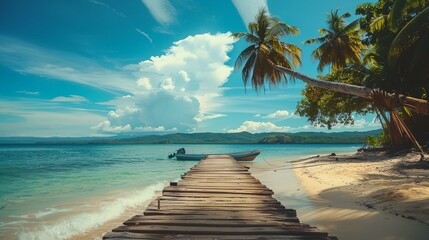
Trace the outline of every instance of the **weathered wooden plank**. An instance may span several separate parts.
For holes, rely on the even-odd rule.
[[[250,235],[254,234],[273,235],[299,235],[312,236],[327,237],[326,233],[318,231],[317,229],[310,227],[290,226],[282,225],[284,226],[268,227],[248,227],[244,226],[238,227],[224,227],[220,228],[216,227],[208,227],[206,226],[202,227],[188,226],[184,227],[178,226],[164,226],[154,225],[150,226],[142,225],[138,225],[136,226],[121,226],[116,228],[111,231],[116,232],[121,232],[150,233],[178,234],[212,235],[239,235],[246,234]]]
[[[158,197],[161,202],[161,203],[165,201],[176,202],[185,202],[190,204],[195,203],[195,204],[206,203],[216,203],[223,204],[227,203],[232,204],[252,204],[256,203],[265,204],[281,204],[276,199],[270,198],[254,198],[256,199],[250,198],[218,198],[214,196],[210,197],[199,197],[201,198],[190,196],[192,197],[183,197],[165,196],[161,196],[163,197]],[[157,199],[154,201],[158,201]]]
[[[274,216],[274,217],[284,214],[280,218],[285,216],[292,217],[296,217],[296,211],[292,209],[288,210],[289,209],[279,210],[263,210],[259,211],[251,210],[242,210],[238,211],[228,210],[223,211],[215,210],[188,210],[190,209],[182,210],[167,210],[165,211],[161,209],[149,209],[144,211],[144,215],[150,216],[151,215],[207,215],[238,216],[249,216],[260,217],[258,216],[270,217]]]
[[[136,215],[129,220],[136,221],[145,219],[150,220],[169,220],[173,221],[178,220],[200,220],[204,221],[219,220],[233,220],[241,221],[245,220],[252,221],[278,222],[292,222],[299,223],[299,219],[296,217],[290,217],[278,215],[249,215],[245,214],[239,215],[222,215],[219,214],[215,215],[150,215],[152,216],[144,215]]]
[[[190,219],[179,219],[181,220],[163,219],[151,220],[142,218],[138,220],[132,219],[128,220],[123,224],[128,226],[139,225],[153,225],[176,226],[199,226],[222,227],[244,226],[249,227],[275,227],[281,225],[288,226],[292,226],[309,227],[309,225],[295,222],[285,222],[281,223],[277,221],[265,221],[245,220],[238,220],[234,219],[234,220],[229,219],[205,221]]]
[[[161,234],[157,234],[122,232],[111,232],[104,235],[103,239],[115,240],[126,239],[133,239],[148,240],[161,239],[159,240],[167,239],[172,240],[170,239],[185,240],[183,239],[192,240],[215,240],[213,239],[222,240],[334,240],[337,238],[327,237],[308,236],[280,235],[272,235],[268,236],[259,234],[255,235],[219,235],[215,236],[211,235],[193,235]]]
[[[217,188],[224,189],[255,189],[272,190],[263,185],[257,184],[248,184],[244,185],[236,184],[232,186],[228,184],[222,183],[211,183],[210,185],[206,185],[198,183],[192,183],[188,184],[178,184],[174,187],[185,188],[198,188],[209,189],[213,188],[213,189]]]
[[[191,182],[181,181],[177,183],[178,186],[195,187],[218,187],[231,188],[244,187],[263,188],[267,188],[266,186],[258,183],[253,182],[253,183],[230,182],[224,183],[226,182],[204,182],[206,183],[198,182]]]
[[[163,192],[176,192],[197,193],[207,193],[220,194],[218,193],[227,194],[243,194],[264,195],[272,195],[273,191],[269,189],[265,188],[266,189],[238,189],[230,188],[226,189],[220,188],[202,188],[184,187],[174,186],[170,186],[165,188],[164,188]]]
[[[267,206],[261,207],[248,207],[242,206],[244,207],[234,206],[176,206],[171,206],[161,205],[160,209],[158,209],[156,205],[152,205],[147,207],[147,211],[201,211],[229,211],[233,210],[246,211],[257,211],[266,212],[271,211],[280,212],[285,209],[284,208],[276,207],[265,207]]]
[[[159,202],[160,207],[181,207],[185,206],[186,207],[254,207],[256,208],[271,207],[284,209],[285,207],[279,203],[270,203],[250,202],[246,203],[232,202],[220,202],[216,201],[212,202],[200,202],[178,201],[152,201],[149,206],[152,206],[157,207]]]
[[[235,193],[237,194],[231,193],[213,193],[193,192],[185,192],[169,191],[165,191],[167,192],[163,192],[163,196],[171,196],[182,197],[180,196],[187,197],[193,197],[191,196],[199,197],[204,197],[208,198],[213,197],[223,197],[227,198],[229,197],[233,197],[240,198],[238,197],[245,198],[267,198],[271,196],[271,194],[267,193],[268,194],[263,194],[243,193]]]
[[[184,182],[188,183],[190,182],[207,183],[260,183],[260,181],[256,179],[239,179],[239,181],[236,179],[222,179],[216,178],[218,179],[212,178],[207,178],[201,179],[203,178],[182,177],[182,180],[178,182]]]

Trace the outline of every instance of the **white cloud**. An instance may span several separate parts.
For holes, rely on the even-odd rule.
[[[279,121],[290,118],[298,118],[298,116],[294,114],[289,112],[286,110],[277,110],[276,112],[269,114],[261,118],[270,119],[274,119]]]
[[[236,129],[230,130],[229,129],[228,133],[234,133],[241,132],[245,131],[253,133],[268,132],[288,132],[294,129],[288,126],[278,126],[270,122],[261,122],[249,121],[245,121],[241,126]]]
[[[116,99],[111,104],[115,105],[116,109],[108,114],[107,119],[94,127],[95,130],[106,133],[119,133],[151,131],[171,131],[175,130],[182,131],[186,131],[195,127],[197,122],[194,118],[199,114],[199,102],[193,97],[188,98],[175,96],[167,91],[159,91],[155,92],[137,93],[133,95]]]
[[[227,80],[233,68],[224,64],[229,60],[227,53],[232,50],[232,44],[236,41],[229,37],[230,33],[211,34],[207,33],[191,36],[176,42],[160,56],[153,56],[148,60],[140,62],[139,80],[135,81],[139,89],[151,91],[134,91],[132,94],[104,103],[115,107],[114,113],[110,113],[106,120],[109,124],[103,123],[94,128],[103,132],[121,132],[132,132],[149,130],[158,131],[170,131],[174,129],[178,131],[190,131],[198,128],[198,122],[225,116],[225,115],[217,113],[218,108],[217,99],[221,98],[223,91],[221,87]]]
[[[108,9],[119,16],[124,17],[122,18],[126,18],[126,15],[118,11],[114,8],[107,4],[103,2],[95,0],[89,0],[90,2],[101,6],[107,9]]]
[[[222,114],[213,114],[209,115],[205,114],[207,115],[200,115],[195,117],[194,119],[198,122],[202,122],[202,121],[214,119],[222,117],[226,117],[228,115]]]
[[[381,128],[382,127],[380,121],[378,117],[374,117],[372,121],[367,125],[373,127],[377,127]]]
[[[233,3],[235,7],[239,13],[242,20],[245,26],[248,27],[248,23],[254,21],[257,14],[261,8],[264,8],[268,10],[267,0],[244,0],[246,1],[240,0],[232,0]]]
[[[146,90],[151,90],[152,88],[152,86],[150,82],[150,79],[146,77],[142,77],[136,82],[139,87],[141,87]]]
[[[176,11],[172,4],[167,0],[142,0],[143,4],[147,7],[152,16],[154,17],[157,22],[163,25],[168,25],[174,22],[176,15]]]
[[[54,102],[34,99],[15,99],[12,101],[4,100],[0,100],[0,114],[14,120],[10,121],[5,118],[1,119],[0,130],[0,136],[24,136],[47,137],[55,136],[70,137],[95,136],[101,135],[96,132],[89,132],[90,128],[99,122],[103,121],[105,112],[100,113],[96,111],[94,112],[90,110],[82,109],[76,109],[64,108]]]
[[[28,95],[39,95],[40,93],[41,92],[36,92],[24,90],[19,90],[21,91],[16,91],[16,93]]]
[[[136,31],[144,36],[144,37],[150,41],[150,43],[153,43],[153,41],[150,37],[146,32],[139,30],[141,29],[136,28]]]
[[[87,102],[88,100],[88,99],[82,96],[76,95],[72,95],[68,96],[60,96],[56,97],[51,100],[53,102],[63,102],[78,103]]]
[[[173,79],[170,77],[167,78],[163,81],[161,85],[162,89],[167,90],[174,90],[175,88],[174,84],[173,83]]]
[[[124,92],[132,91],[135,87],[135,80],[129,70],[113,70],[109,67],[104,67],[90,59],[72,53],[55,51],[39,47],[35,45],[12,38],[6,37],[0,35],[0,53],[2,56],[0,62],[14,70],[21,73],[31,74],[49,78],[77,83],[108,91],[117,92]]]

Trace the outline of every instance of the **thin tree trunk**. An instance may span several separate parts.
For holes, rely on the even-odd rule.
[[[325,81],[323,80],[312,78],[303,74],[299,73],[287,68],[277,65],[273,64],[272,66],[276,69],[283,72],[287,73],[289,75],[299,79],[313,86],[324,89],[347,94],[356,96],[371,100],[370,95],[373,89],[366,87],[343,83]],[[407,107],[418,114],[429,115],[429,103],[427,100],[415,98],[403,95],[398,95],[401,105]]]
[[[281,66],[273,65],[274,68],[296,78],[300,79],[305,82],[316,87],[322,88],[327,90],[331,90],[337,92],[353,95],[367,99],[370,99],[370,94],[372,90],[371,88],[343,83],[332,82],[315,79]]]

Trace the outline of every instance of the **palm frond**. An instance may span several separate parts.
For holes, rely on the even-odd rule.
[[[299,34],[300,30],[296,27],[291,26],[283,22],[277,21],[273,21],[272,25],[270,29],[270,35],[275,36],[297,35]]]
[[[429,30],[429,5],[404,26],[391,43],[388,55],[388,59],[389,65],[394,65],[394,63],[397,59],[401,52],[405,51],[407,49],[417,41],[422,35],[425,31],[427,33]]]
[[[334,35],[334,32],[331,31],[327,29],[323,28],[322,28],[318,30],[321,35]]]
[[[254,44],[258,44],[260,42],[259,38],[252,34],[246,34],[245,36],[245,40],[249,43]]]
[[[370,31],[375,32],[377,32],[383,30],[386,26],[388,16],[382,15],[372,20],[372,22],[370,24]]]
[[[354,21],[349,24],[342,29],[342,34],[346,34],[354,32],[358,30],[360,25],[359,26],[360,19],[358,19]]]
[[[251,45],[248,47],[240,53],[235,62],[234,69],[239,69],[242,65],[245,60],[249,59],[250,55],[254,53],[256,48],[255,45]]]
[[[254,67],[255,66],[257,54],[256,51],[252,53],[252,54],[248,59],[242,70],[242,79],[245,87],[246,85],[247,87],[247,83]]]
[[[243,36],[247,34],[248,33],[243,32],[240,32],[232,34],[229,36],[232,37],[236,39],[239,39]]]
[[[324,37],[315,38],[306,40],[301,43],[305,44],[321,43],[322,43],[326,41],[327,37],[328,36],[322,36]]]
[[[388,62],[393,63],[397,59],[401,52],[402,52],[417,41],[421,37],[418,37],[425,33],[427,34],[429,30],[429,5],[404,26],[392,42],[390,46],[388,57]]]
[[[403,13],[409,1],[407,0],[395,0],[393,4],[392,8],[389,14],[390,24],[391,29],[394,31],[396,31],[399,25],[399,23],[402,17],[403,17]]]

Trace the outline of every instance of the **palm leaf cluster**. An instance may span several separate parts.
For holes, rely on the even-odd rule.
[[[273,17],[270,17],[265,9],[261,9],[257,15],[254,22],[250,22],[248,26],[249,32],[239,32],[231,35],[236,38],[243,38],[251,45],[241,52],[236,61],[234,68],[239,70],[243,65],[242,73],[242,77],[245,87],[250,79],[253,88],[257,90],[264,88],[267,81],[269,85],[278,85],[283,79],[287,84],[287,77],[285,73],[276,70],[272,65],[278,65],[289,69],[293,69],[301,64],[300,56],[302,50],[297,46],[293,44],[283,42],[279,39],[288,35],[295,35],[299,34],[299,29],[280,21]]]
[[[329,27],[318,30],[322,37],[315,38],[304,41],[305,44],[319,43],[321,44],[317,49],[313,51],[312,56],[317,60],[319,60],[318,71],[322,72],[325,66],[331,65],[333,70],[339,69],[344,67],[350,63],[361,63],[361,58],[360,53],[363,48],[359,26],[359,21],[357,20],[347,25],[346,22],[346,18],[351,17],[350,13],[346,13],[342,15],[338,15],[338,10],[331,12],[328,16],[327,22]]]

